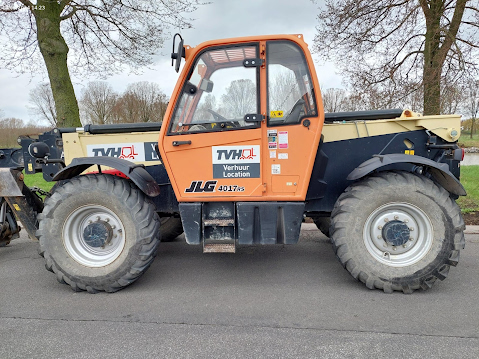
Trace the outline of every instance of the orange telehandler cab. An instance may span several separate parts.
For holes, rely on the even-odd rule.
[[[186,63],[170,102],[160,134],[159,149],[177,199],[188,243],[203,243],[205,251],[235,251],[235,243],[297,243],[304,211],[305,201],[316,153],[310,148],[318,148],[324,116],[321,103],[313,89],[320,89],[311,59],[301,35],[289,35],[282,38],[271,37],[235,39],[206,43],[195,48],[185,47]]]
[[[4,163],[0,163],[0,177],[12,186],[0,189],[4,228],[15,227],[11,220],[13,211],[23,223],[31,237],[38,236],[47,267],[75,290],[116,291],[133,282],[148,268],[155,256],[160,234],[160,219],[180,217],[187,243],[202,245],[204,252],[235,252],[237,244],[297,244],[304,217],[312,218],[320,230],[330,237],[339,261],[356,278],[371,288],[408,293],[420,288],[427,289],[438,279],[444,279],[450,267],[458,263],[460,249],[464,247],[464,223],[455,199],[466,193],[459,180],[463,151],[456,145],[460,134],[460,115],[422,116],[408,110],[385,110],[324,114],[318,81],[312,59],[302,35],[263,36],[209,41],[195,47],[185,46],[179,33],[173,40],[172,64],[178,73],[183,57],[185,63],[169,103],[161,128],[157,124],[89,125],[79,129],[56,129],[33,139],[22,139],[23,164],[16,153],[4,150]],[[18,173],[24,166],[27,173],[43,172],[46,179],[58,181],[43,206],[23,183]],[[85,157],[74,158],[80,143],[86,143]],[[159,136],[157,149],[148,137],[155,133]]]

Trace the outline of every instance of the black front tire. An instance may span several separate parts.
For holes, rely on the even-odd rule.
[[[161,227],[161,242],[170,242],[176,239],[180,235],[184,232],[180,218],[172,217],[160,217]]]
[[[459,207],[446,190],[425,177],[405,172],[383,172],[367,178],[350,186],[337,200],[331,218],[331,238],[335,252],[340,261],[353,277],[362,282],[370,289],[381,289],[385,292],[402,291],[408,294],[419,288],[429,289],[437,279],[442,280],[446,278],[451,265],[457,266],[460,250],[464,248],[465,242],[463,231],[465,227]]]
[[[152,262],[156,254],[160,233],[160,222],[153,203],[143,193],[127,180],[109,175],[96,174],[76,177],[60,186],[46,199],[44,210],[39,216],[39,228],[37,233],[40,243],[40,253],[44,256],[47,269],[55,273],[59,282],[69,284],[74,291],[85,290],[93,294],[99,291],[115,292],[134,282],[145,272]]]

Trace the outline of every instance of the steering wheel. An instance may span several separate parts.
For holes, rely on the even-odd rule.
[[[294,123],[298,122],[300,116],[301,108],[301,107],[305,105],[306,102],[301,98],[299,98],[295,103],[286,117],[284,121],[284,123],[290,123],[294,122]]]
[[[222,122],[229,122],[229,120],[224,117],[216,112],[210,109],[207,109],[207,111],[211,113],[215,121]]]
[[[296,110],[297,110],[297,108],[305,105],[305,103],[304,99],[300,98],[295,102],[295,103],[291,109],[288,115],[292,113]]]

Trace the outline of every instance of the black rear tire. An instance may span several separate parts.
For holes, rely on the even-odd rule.
[[[330,228],[331,218],[329,217],[318,217],[313,219],[314,222],[317,227],[325,236],[330,237]]]
[[[44,210],[39,216],[39,229],[37,233],[40,243],[40,253],[44,256],[47,269],[55,273],[59,282],[69,284],[74,291],[85,290],[93,294],[99,291],[115,292],[137,280],[147,269],[155,257],[159,240],[160,221],[151,200],[127,180],[110,175],[96,174],[76,177],[60,186],[46,199]]]
[[[464,231],[465,225],[459,208],[446,190],[423,176],[419,176],[406,172],[383,172],[367,178],[350,186],[337,200],[331,218],[331,238],[335,252],[340,261],[353,277],[362,282],[370,289],[381,289],[386,292],[399,291],[410,293],[419,288],[429,289],[437,279],[445,280],[451,266],[457,266],[460,250],[465,246]]]

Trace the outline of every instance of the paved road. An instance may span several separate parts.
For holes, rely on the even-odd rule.
[[[479,358],[479,233],[466,235],[466,249],[462,252],[459,267],[452,268],[448,280],[436,284],[432,290],[406,295],[401,293],[385,294],[379,291],[371,291],[350,277],[335,258],[328,240],[317,231],[308,227],[302,231],[301,243],[294,246],[240,247],[236,254],[201,254],[201,248],[186,245],[180,236],[175,242],[162,244],[159,255],[148,272],[133,285],[115,294],[76,293],[57,282],[54,275],[44,269],[43,259],[37,254],[37,243],[24,238],[13,241],[9,247],[0,249],[0,358],[189,358],[260,358],[296,357],[301,358]]]

